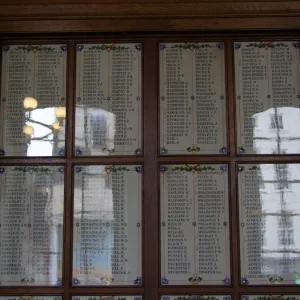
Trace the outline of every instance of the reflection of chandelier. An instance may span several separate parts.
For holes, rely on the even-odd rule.
[[[25,97],[23,102],[24,104],[24,108],[27,109],[36,109],[38,106],[38,102],[35,98],[31,97]]]

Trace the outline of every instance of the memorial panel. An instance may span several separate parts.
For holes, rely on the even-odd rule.
[[[75,134],[76,142],[76,155],[92,156],[121,155],[142,155],[142,73],[141,69],[142,61],[142,44],[86,44],[77,46],[76,89],[76,130]]]
[[[287,41],[279,42],[237,42],[234,44],[235,52],[235,88],[237,123],[237,142],[239,154],[298,154],[300,151],[300,133],[299,129],[300,123],[299,111],[300,95],[300,64],[299,41]]]
[[[300,259],[299,255],[300,247],[300,236],[297,231],[300,226],[300,164],[281,164],[253,164],[238,165],[239,202],[240,246],[241,284],[246,285],[260,285],[283,284],[291,285],[300,283]]]
[[[60,296],[55,295],[51,296],[39,296],[41,295],[35,296],[31,296],[25,295],[27,296],[12,295],[8,295],[10,296],[0,296],[0,300],[62,300],[62,297]]]
[[[208,165],[168,165],[160,167],[161,234],[161,285],[230,285],[230,251],[228,197],[228,174],[227,165],[212,164]]]
[[[218,154],[227,154],[226,113],[226,83],[224,56],[224,43],[161,43],[159,52],[160,92],[160,154],[168,154],[172,155],[181,154],[195,154],[199,155]]]
[[[64,168],[60,166],[0,166],[0,173],[0,286],[46,286],[53,285],[62,286],[62,270],[63,236],[64,186]]]
[[[73,295],[72,300],[141,300],[144,298],[141,296],[135,296],[129,295],[131,296],[125,295],[110,295],[108,296],[74,296]]]
[[[280,295],[276,294],[278,295],[243,295],[241,296],[241,300],[298,300],[300,299],[300,295]]]
[[[8,45],[2,46],[2,62],[0,116],[0,156],[63,156],[65,144],[66,102],[66,79],[67,49],[67,45],[54,45]]]
[[[74,197],[73,246],[73,285],[133,285],[142,286],[142,281],[142,261],[141,238],[142,218],[141,214],[142,200],[142,166],[122,165],[95,165],[91,166],[75,166]]]
[[[226,296],[220,295],[163,295],[165,296],[161,296],[161,300],[231,300],[231,296],[227,295]]]

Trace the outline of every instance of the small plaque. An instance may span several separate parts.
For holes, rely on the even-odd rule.
[[[65,144],[66,107],[66,79],[67,49],[67,45],[50,45],[8,45],[2,46],[2,69],[0,115],[0,156],[63,156]]]
[[[76,155],[93,156],[122,155],[142,155],[142,82],[142,59],[142,44],[86,44],[77,46],[76,95],[76,129],[75,133],[76,143]]]
[[[218,154],[227,154],[226,117],[226,96],[224,52],[224,43],[167,43],[159,45],[160,49],[159,56],[160,60],[160,97],[159,101],[160,105],[160,154],[168,154],[172,155],[181,154],[195,154],[199,155]]]
[[[299,126],[300,126],[299,108],[300,98],[300,64],[299,41],[272,42],[237,42],[234,44],[235,52],[235,88],[237,123],[237,134],[238,154],[298,154],[300,150],[298,143],[300,136]]]
[[[73,295],[72,300],[141,300],[144,298],[141,296],[135,296],[121,295],[123,296],[118,295],[100,296],[96,296],[92,295],[94,296],[74,296]]]
[[[246,164],[238,166],[239,204],[240,237],[241,285],[257,285],[286,284],[291,285],[300,283],[300,259],[298,254],[300,250],[300,242],[299,235],[297,231],[300,225],[300,164],[264,164],[254,165]]]
[[[230,249],[228,205],[228,180],[227,165],[212,164],[208,165],[197,165],[168,165],[160,167],[161,174],[160,178],[161,220],[161,285],[230,285]]]
[[[63,230],[64,176],[64,168],[60,166],[0,166],[0,257],[0,286],[62,286],[62,265],[63,243]]]
[[[226,296],[220,295],[167,295],[169,296],[163,295],[165,296],[161,296],[161,300],[231,300],[231,296],[227,295]]]
[[[131,285],[142,286],[142,280],[142,258],[141,246],[142,218],[141,214],[142,198],[142,166],[122,165],[107,166],[102,165],[92,166],[75,166],[75,174],[73,244],[73,285]]]

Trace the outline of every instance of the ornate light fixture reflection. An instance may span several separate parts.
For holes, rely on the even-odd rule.
[[[55,110],[55,114],[57,118],[65,118],[66,116],[66,107],[59,107]]]
[[[23,133],[27,135],[28,136],[29,136],[33,135],[34,131],[34,128],[33,127],[28,125],[24,125],[23,128]]]
[[[37,108],[38,106],[38,102],[35,98],[31,97],[25,97],[23,102],[25,110],[26,109],[32,109],[32,110]]]

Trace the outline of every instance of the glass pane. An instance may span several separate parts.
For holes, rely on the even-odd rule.
[[[0,300],[62,300],[62,297],[60,296],[55,295],[49,296],[39,296],[41,295],[35,296],[31,296],[25,295],[27,296],[12,295],[8,295],[10,296],[0,296]]]
[[[64,179],[64,168],[60,166],[0,166],[0,238],[1,242],[0,247],[0,278],[1,286],[37,286],[62,285],[62,271],[63,233]]]
[[[224,50],[224,43],[168,43],[166,44],[160,44],[160,84],[160,153],[173,155],[178,154],[196,154],[200,155],[215,154],[227,154],[226,115],[226,96]]]
[[[300,77],[299,42],[295,41],[289,41],[287,42],[238,42],[234,44],[235,50],[235,86],[237,117],[237,141],[239,154],[277,154],[300,153],[300,133],[299,129],[300,123],[299,105],[300,97]]]
[[[141,231],[142,219],[141,215],[142,195],[142,166],[116,165],[112,166],[104,165],[92,166],[75,166],[74,216],[73,239],[73,285],[142,285],[141,270]]]
[[[65,138],[66,106],[66,79],[67,45],[7,45],[2,47],[2,74],[1,91],[0,114],[0,156],[60,156],[64,155]]]
[[[161,166],[160,184],[161,218],[161,285],[230,285],[230,250],[228,200],[228,178],[227,165],[194,165],[173,165]]]
[[[231,300],[231,296],[229,295],[223,296],[225,295],[167,295],[163,295],[162,297],[161,295],[161,300]]]
[[[142,80],[141,70],[142,44],[86,44],[77,46],[76,97],[76,155],[94,156],[123,155],[142,155],[142,140],[141,136],[142,128],[142,90],[141,86]]]
[[[73,295],[72,300],[141,300],[144,298],[141,296],[131,296],[125,295],[119,296],[121,295],[99,296],[94,296],[94,294],[91,298],[91,296],[74,296]]]
[[[299,255],[300,247],[300,235],[296,232],[300,227],[300,164],[259,164],[257,165],[238,165],[238,172],[239,194],[240,235],[241,283],[245,285],[287,284],[291,285],[300,283],[300,259]]]
[[[241,296],[241,300],[298,300],[300,299],[300,295],[280,295],[276,294],[278,295],[243,295]]]

